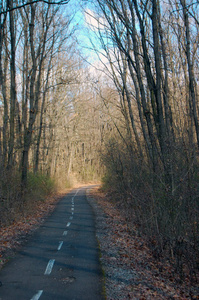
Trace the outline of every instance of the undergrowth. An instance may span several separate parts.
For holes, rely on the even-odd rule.
[[[172,185],[170,186],[165,180],[165,175],[159,163],[155,171],[150,167],[145,157],[141,159],[136,153],[130,152],[125,148],[116,143],[107,146],[107,150],[103,155],[103,161],[106,167],[106,174],[103,180],[103,189],[110,194],[110,197],[125,215],[128,227],[133,227],[135,223],[140,234],[144,234],[147,237],[149,245],[153,254],[158,260],[168,259],[174,265],[182,280],[184,280],[185,276],[189,276],[190,281],[196,281],[199,270],[199,204],[198,206],[199,192],[198,185],[199,164],[197,160],[193,160],[188,164],[185,158],[186,152],[183,152],[183,147],[176,147],[176,154],[172,154],[172,158],[169,162],[172,167]]]
[[[0,181],[0,227],[8,226],[21,218],[23,218],[26,214],[33,213],[37,206],[42,202],[47,201],[48,197],[57,191],[59,187],[58,186],[55,180],[44,174],[39,173],[35,174],[31,172],[28,175],[28,181],[26,189],[22,191],[21,186],[20,174],[16,171],[6,171],[1,174]],[[66,188],[67,182],[64,183]]]

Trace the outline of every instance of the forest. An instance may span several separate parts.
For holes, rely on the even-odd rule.
[[[7,226],[24,214],[26,210],[31,209],[49,193],[77,183],[102,182],[102,187],[126,213],[126,221],[130,229],[135,223],[140,234],[146,235],[154,255],[157,259],[165,255],[176,261],[176,268],[183,275],[184,267],[188,268],[193,280],[199,268],[199,89],[199,0],[114,0],[76,1],[74,10],[74,0],[66,1],[0,0],[0,7],[0,227]],[[81,30],[87,35],[84,44]],[[80,22],[76,21],[81,11]]]

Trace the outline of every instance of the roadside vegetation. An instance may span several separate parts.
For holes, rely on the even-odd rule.
[[[92,10],[87,10],[90,25],[97,41],[101,44],[101,51],[98,55],[105,56],[104,63],[106,76],[112,78],[112,87],[101,93],[103,101],[112,120],[113,129],[106,137],[104,148],[102,154],[102,162],[106,168],[104,179],[104,190],[110,194],[113,201],[125,214],[127,224],[132,232],[132,239],[135,225],[138,230],[137,234],[146,236],[154,256],[159,260],[166,258],[174,265],[182,280],[188,275],[191,282],[197,281],[199,272],[199,159],[198,154],[199,140],[198,105],[199,101],[198,76],[198,63],[199,55],[198,40],[199,36],[198,11],[198,3],[191,3],[183,0],[177,1],[169,1],[166,7],[162,1],[131,1],[97,0],[97,6]]]
[[[37,174],[29,173],[28,178],[26,190],[23,190],[23,195],[21,189],[20,174],[17,173],[15,174],[4,173],[4,176],[2,176],[0,181],[1,201],[1,208],[0,212],[1,216],[0,221],[0,227],[8,226],[18,221],[25,219],[27,215],[34,213],[36,208],[42,203],[45,203],[46,199],[51,196],[57,192],[57,188],[55,182],[50,178],[41,174]]]
[[[188,275],[191,283],[198,280],[199,264],[199,103],[198,73],[199,57],[199,3],[183,0],[175,1],[169,0],[166,6],[163,1],[116,0],[97,0],[81,4],[89,33],[90,44],[86,47],[94,52],[97,62],[87,64],[81,52],[81,44],[78,39],[79,25],[74,21],[74,15],[69,1],[66,7],[41,1],[22,6],[16,9],[14,1],[3,2],[1,9],[0,48],[0,226],[7,226],[57,189],[68,187],[78,182],[98,182],[102,179],[103,189],[125,216],[127,225],[133,237],[135,226],[137,235],[145,235],[152,253],[157,260],[168,259],[183,280]]]
[[[98,153],[102,142],[101,129],[105,120],[100,120],[100,101],[92,87],[93,81],[87,66],[81,58],[75,34],[78,28],[78,24],[72,22],[74,15],[74,8],[66,9],[60,3],[67,3],[67,1],[51,4],[51,1],[29,3],[10,1],[3,1],[0,5],[0,98],[0,227],[6,226],[14,222],[34,208],[48,196],[56,191],[71,187],[78,182],[97,181],[101,176],[102,170]]]

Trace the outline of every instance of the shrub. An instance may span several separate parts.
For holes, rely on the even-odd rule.
[[[56,190],[56,185],[54,180],[48,176],[40,173],[35,174],[31,172],[31,173],[28,174],[28,183],[27,190],[31,195],[33,197],[44,200],[45,196],[46,196],[52,193]]]
[[[158,258],[163,257],[169,257],[176,262],[176,268],[182,276],[186,265],[192,275],[199,265],[198,257],[199,249],[199,201],[198,177],[199,171],[198,162],[190,159],[186,159],[186,154],[181,144],[176,144],[174,149],[175,153],[172,153],[169,162],[172,167],[172,186],[167,185],[164,175],[164,171],[159,161],[155,172],[147,161],[147,157],[142,157],[142,161],[135,150],[128,151],[132,147],[127,147],[118,140],[111,140],[107,146],[102,158],[106,168],[106,173],[103,179],[103,187],[113,195],[114,200],[118,199],[117,205],[121,208],[123,212],[127,217],[128,222],[137,225],[139,232],[146,235],[153,253]]]
[[[0,226],[7,226],[16,221],[27,214],[32,212],[40,201],[45,201],[47,196],[51,194],[56,191],[56,185],[54,180],[44,174],[40,174],[28,173],[28,184],[26,190],[22,192],[21,187],[20,173],[15,170],[11,171],[6,171],[2,172],[0,180]]]

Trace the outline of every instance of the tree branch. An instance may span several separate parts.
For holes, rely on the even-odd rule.
[[[17,9],[22,8],[29,5],[41,2],[51,5],[63,5],[68,4],[70,0],[62,0],[58,1],[44,0],[34,0],[30,1],[27,1],[27,2],[17,6],[1,11],[0,10],[0,15],[5,14],[9,12]]]

